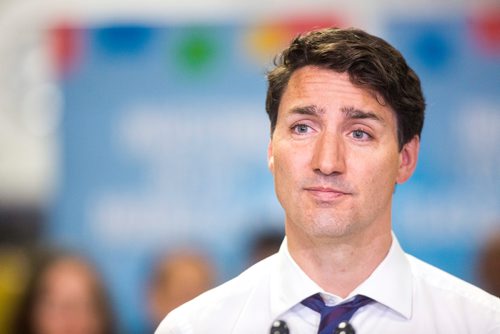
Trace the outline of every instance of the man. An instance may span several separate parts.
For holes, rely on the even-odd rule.
[[[425,105],[418,78],[398,51],[381,39],[356,29],[326,29],[308,33],[295,39],[283,53],[277,66],[268,75],[269,85],[266,106],[271,122],[271,140],[268,151],[268,164],[274,177],[276,194],[285,212],[286,237],[278,253],[258,263],[234,279],[171,312],[158,328],[157,333],[283,333],[398,333],[500,333],[500,300],[403,252],[391,230],[391,206],[396,184],[405,182],[412,174],[416,166]]]

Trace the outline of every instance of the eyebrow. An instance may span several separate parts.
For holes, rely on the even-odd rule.
[[[308,105],[306,106],[300,106],[292,108],[290,111],[291,114],[312,115],[317,116],[325,113],[325,109],[317,107],[316,105]]]
[[[365,111],[351,106],[341,107],[341,111],[347,119],[369,119],[385,124],[385,121],[380,117],[374,113],[369,111]],[[325,109],[319,107],[315,105],[309,105],[305,106],[301,106],[295,107],[290,110],[290,114],[310,115],[315,116],[320,116],[326,113]]]
[[[352,107],[342,107],[341,110],[345,117],[349,119],[371,119],[377,121],[381,123],[385,123],[383,119],[378,116],[374,113],[369,111],[363,111],[363,110]]]

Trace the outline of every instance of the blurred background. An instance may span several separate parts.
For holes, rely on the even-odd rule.
[[[283,214],[275,196],[265,157],[270,130],[264,107],[266,86],[265,75],[275,55],[294,35],[312,28],[330,26],[357,26],[384,38],[398,48],[421,77],[428,106],[419,165],[411,181],[397,188],[394,212],[395,231],[407,251],[466,280],[498,294],[499,269],[500,182],[500,6],[497,1],[303,1],[162,1],[66,1],[0,0],[0,333],[12,333],[11,326],[26,303],[26,291],[34,290],[34,311],[53,300],[74,300],[85,293],[69,289],[67,298],[52,291],[65,284],[50,285],[55,270],[40,270],[40,254],[57,249],[79,254],[78,268],[90,268],[89,305],[99,305],[101,286],[105,290],[119,333],[151,333],[161,315],[178,302],[230,278],[276,247],[283,235]]]

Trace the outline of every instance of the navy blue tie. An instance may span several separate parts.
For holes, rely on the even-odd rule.
[[[358,309],[374,301],[372,299],[362,295],[357,295],[351,301],[334,306],[326,306],[319,293],[318,293],[303,300],[301,303],[306,306],[321,314],[321,319],[317,334],[332,334],[339,324],[344,321],[347,322]]]

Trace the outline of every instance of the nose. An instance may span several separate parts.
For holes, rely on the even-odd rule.
[[[315,171],[325,175],[341,174],[345,172],[345,159],[344,144],[338,134],[333,133],[324,132],[318,138],[315,144],[312,162],[312,167]]]

